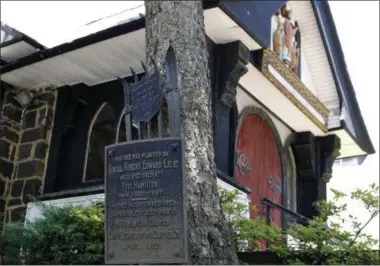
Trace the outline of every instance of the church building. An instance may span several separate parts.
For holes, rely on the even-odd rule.
[[[228,189],[237,188],[240,192],[242,201],[256,206],[260,212],[249,215],[266,217],[269,211],[271,222],[285,228],[295,214],[309,218],[318,214],[314,203],[326,197],[326,184],[332,176],[332,166],[335,159],[356,158],[363,160],[367,155],[375,153],[360,111],[331,12],[327,1],[204,1],[204,20],[208,43],[211,90],[215,160],[219,185]],[[140,61],[145,61],[145,9],[142,1],[142,6],[121,12],[83,27],[72,41],[48,48],[8,25],[1,24],[0,151],[0,227],[7,222],[28,218],[33,219],[40,215],[37,206],[30,202],[29,194],[49,204],[87,204],[91,200],[104,199],[104,147],[113,143],[125,141],[125,131],[117,125],[124,108],[123,87],[117,77],[133,83],[132,67],[139,77],[145,73]],[[133,139],[140,138],[141,123],[134,123]],[[121,131],[117,141],[117,131]]]

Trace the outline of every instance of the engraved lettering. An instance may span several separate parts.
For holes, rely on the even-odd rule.
[[[137,250],[141,249],[141,246],[137,243],[130,243],[132,244],[128,244],[124,246],[124,249],[127,250]]]
[[[119,204],[109,205],[107,207],[111,210],[126,209],[137,208],[149,208],[154,207],[152,208],[163,207],[172,207],[176,205],[178,201],[174,200],[159,200],[155,201],[148,201],[128,202],[124,202]]]
[[[125,172],[134,171],[141,169],[141,163],[132,163],[124,162],[124,170]]]
[[[165,216],[176,215],[176,210],[173,208],[166,208],[164,209],[145,210],[125,211],[115,211],[111,212],[110,216],[111,218],[115,218],[119,217],[120,218],[125,217],[129,217],[148,216]]]
[[[118,228],[138,227],[151,227],[168,226],[169,224],[169,220],[154,219],[142,220],[122,220],[116,219],[114,222],[115,227]]]
[[[146,249],[154,249],[156,250],[161,249],[161,245],[158,243],[147,243],[146,245]]]
[[[108,170],[108,174],[118,173],[122,173],[123,171],[123,170],[122,166],[118,165],[118,166],[109,165]]]
[[[179,161],[177,160],[168,160],[164,159],[163,162],[164,160],[164,168],[178,168],[179,166]]]
[[[112,262],[129,261],[137,264],[143,260],[157,260],[157,254],[167,257],[176,261],[186,254],[180,254],[178,250],[183,250],[187,236],[184,218],[183,180],[182,175],[183,164],[182,160],[183,156],[182,139],[168,139],[128,142],[112,146],[113,156],[105,158],[107,163],[106,190],[106,246],[106,253],[115,252]],[[140,102],[149,101],[150,93],[141,94],[137,97]],[[135,95],[140,92],[134,91]]]
[[[114,240],[118,240],[139,239],[172,239],[179,238],[180,234],[178,230],[173,230],[171,231],[162,231],[142,232],[121,232],[111,235],[111,239]]]
[[[129,173],[121,176],[120,179],[120,180],[124,180],[128,181],[142,179],[158,178],[161,176],[162,172],[163,171],[157,170],[152,170],[150,171],[133,173]]]
[[[143,165],[142,168],[143,170],[152,169],[161,169],[162,167],[162,162],[160,161],[153,161],[143,160],[142,165]]]

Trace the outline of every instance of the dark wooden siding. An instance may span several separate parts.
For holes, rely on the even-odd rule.
[[[103,181],[82,183],[88,131],[92,120],[96,112],[103,102],[107,102],[112,108],[115,114],[120,116],[123,105],[123,98],[122,87],[120,83],[116,81],[106,83],[91,87],[83,85],[79,85],[71,87],[64,87],[59,89],[53,133],[46,175],[44,193],[50,193],[58,191],[78,188],[103,184]]]

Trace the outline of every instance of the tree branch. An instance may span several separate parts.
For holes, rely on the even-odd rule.
[[[358,237],[367,225],[379,214],[379,211],[375,211],[371,216],[367,222],[358,230],[355,236],[351,242],[350,241],[349,246],[352,246],[355,242]]]

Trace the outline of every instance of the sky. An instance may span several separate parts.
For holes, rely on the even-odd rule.
[[[373,144],[377,153],[368,157],[361,166],[334,166],[333,171],[333,176],[328,187],[337,189],[343,192],[350,192],[357,188],[367,188],[370,183],[375,183],[379,184],[379,81],[379,1],[330,1],[330,5],[341,43],[343,51],[345,55],[345,59],[365,123]],[[348,212],[360,217],[363,222],[368,219],[368,215],[362,205],[355,201],[347,201]],[[364,231],[379,239],[379,216],[377,219],[373,220]],[[332,199],[332,192],[327,196]]]
[[[348,69],[365,122],[376,151],[379,151],[379,1],[330,1],[330,5],[344,53]],[[69,41],[73,38],[73,33],[80,31],[80,26],[100,18],[128,9],[142,5],[142,1],[1,1],[1,21],[6,23],[33,38],[47,47],[52,47],[64,42]],[[335,188],[347,192],[359,187],[364,187],[373,182],[379,183],[379,153],[368,157],[362,165],[346,167],[334,166],[334,174],[329,184],[329,188]],[[365,213],[362,206],[353,202],[349,202],[349,211],[365,219]],[[372,233],[377,239],[379,236],[379,218],[369,225],[367,232]],[[331,193],[327,196],[331,199]]]

